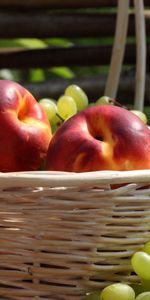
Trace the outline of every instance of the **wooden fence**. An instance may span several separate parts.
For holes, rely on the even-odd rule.
[[[12,48],[0,48],[0,69],[19,69],[23,71],[33,68],[40,68],[45,69],[57,66],[67,66],[71,68],[77,66],[83,67],[90,66],[109,66],[112,52],[112,44],[105,43],[104,39],[112,37],[112,43],[115,32],[117,0],[49,0],[32,0],[28,1],[12,0],[0,0],[0,39],[27,38],[38,38],[42,39],[58,37],[72,39],[80,39],[84,38],[92,40],[96,38],[103,39],[103,45],[99,44],[94,46],[93,43],[84,46],[74,45],[67,48],[59,47],[48,47],[40,49]],[[96,75],[79,76],[72,79],[67,79],[57,78],[46,81],[34,83],[28,81],[22,82],[37,98],[46,97],[51,97],[56,98],[61,95],[65,87],[72,82],[79,84],[87,93],[90,99],[95,99],[104,93],[107,74],[100,74]],[[132,9],[129,17],[128,36],[128,41],[126,45],[124,58],[123,62],[124,66],[128,66],[128,71],[124,72],[122,70],[117,97],[124,102],[133,102],[135,87],[136,46],[132,38],[132,43],[130,43],[130,37],[135,37],[135,18]],[[146,82],[145,101],[147,104],[150,100],[150,81],[149,72],[150,50],[149,38],[150,28],[150,19],[149,0],[145,1],[145,15],[147,38],[147,67]],[[107,7],[113,8],[110,13],[106,12]],[[104,8],[100,12],[98,8]]]

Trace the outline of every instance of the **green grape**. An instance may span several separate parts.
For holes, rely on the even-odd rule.
[[[134,270],[137,275],[141,278],[146,280],[150,280],[150,255],[143,251],[138,251],[136,252],[135,252],[131,259],[131,263]]]
[[[136,297],[136,300],[150,300],[150,292],[144,292],[140,294]]]
[[[57,110],[57,106],[55,102],[54,101],[54,100],[46,98],[42,98],[44,99],[39,100],[39,103],[43,108],[46,113],[49,120],[51,122],[52,119],[56,116]]]
[[[143,251],[150,255],[150,241],[148,242],[144,245]]]
[[[148,119],[147,121],[147,116],[145,115],[146,114],[141,111],[135,110],[130,110],[130,111],[140,118],[144,123],[145,124],[147,124]]]
[[[80,111],[84,109],[88,106],[88,98],[84,91],[77,85],[73,84],[74,85],[70,85],[66,88],[65,93],[66,96],[70,96],[75,100],[77,108],[77,111]]]
[[[100,299],[101,300],[135,300],[135,293],[133,289],[129,285],[121,283],[114,283],[116,284],[112,284],[104,288],[101,294]]]
[[[58,114],[65,120],[77,113],[77,107],[75,102],[74,99],[70,96],[62,95],[64,96],[62,96],[58,99],[57,104]]]
[[[150,291],[150,280],[147,280],[141,279],[142,286],[144,290],[142,291]]]
[[[97,105],[107,105],[105,104],[109,105],[107,104],[113,104],[113,100],[109,97],[107,96],[103,96],[99,98],[95,103]]]

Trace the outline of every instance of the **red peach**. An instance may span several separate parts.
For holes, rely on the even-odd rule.
[[[53,137],[49,146],[46,167],[49,170],[79,172],[84,172],[100,170],[121,170],[150,169],[150,131],[144,123],[133,113],[123,108],[112,105],[99,105],[90,107],[78,113],[65,122],[58,130]]]
[[[0,171],[5,172],[18,171],[35,170],[39,169],[44,162],[51,137],[52,137],[50,124],[45,113],[41,107],[29,91],[19,84],[15,82],[8,80],[0,80]]]

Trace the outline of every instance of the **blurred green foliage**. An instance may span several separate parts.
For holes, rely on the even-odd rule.
[[[98,65],[100,66],[80,67],[74,67],[70,68],[66,66],[55,67],[44,69],[39,69],[17,70],[0,69],[0,79],[10,79],[18,81],[27,80],[31,82],[41,81],[52,78],[59,77],[70,79],[75,77],[79,75],[102,74],[107,74],[108,72],[109,66]],[[57,47],[66,48],[74,46],[97,45],[112,45],[113,38],[92,38],[72,39],[72,40],[61,38],[38,39],[34,38],[19,38],[17,39],[0,39],[0,48],[13,48],[36,49],[40,49],[48,47]],[[124,69],[127,70],[131,67],[129,66],[124,66]],[[131,43],[135,40],[129,38],[129,43]]]
[[[40,68],[20,70],[18,69],[0,69],[0,79],[8,79],[16,81],[21,81],[36,82],[40,82],[54,78],[72,79],[78,76],[91,75],[108,74],[109,66],[103,65],[97,65],[99,66],[75,67],[70,67],[64,66],[48,68]],[[5,39],[0,39],[0,48],[4,49],[8,48],[12,48],[35,49],[40,49],[48,47],[53,47],[51,48],[58,47],[65,48],[82,45],[80,46],[112,45],[113,43],[113,37],[109,37],[103,38],[82,38],[78,39],[54,38],[41,39],[33,38],[27,38]],[[108,13],[116,12],[116,8],[102,8],[98,9],[81,9],[76,11],[72,10],[72,13],[75,13],[79,11],[83,13],[84,12],[93,13],[98,12],[103,13],[107,12]],[[132,70],[133,66],[128,65],[124,65],[122,69],[126,72]],[[135,43],[135,37],[128,37],[127,42],[129,44]],[[145,107],[145,111],[149,117],[150,115],[150,107],[146,108]],[[59,13],[59,10],[56,11]]]

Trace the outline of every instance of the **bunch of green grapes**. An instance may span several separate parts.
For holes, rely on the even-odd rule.
[[[115,283],[107,286],[100,292],[93,293],[86,295],[86,300],[150,300],[150,241],[145,244],[145,245],[143,249],[134,253],[131,259],[131,264],[133,268],[133,270],[139,277],[141,281],[141,283],[139,284],[135,284],[131,285],[124,283]]]
[[[47,115],[53,130],[54,131],[65,121],[77,113],[91,105],[117,105],[122,106],[120,103],[113,99],[107,96],[103,96],[98,99],[94,102],[90,103],[86,94],[78,85],[73,84],[68,86],[65,90],[63,95],[62,95],[56,100],[48,98],[46,98],[39,100],[39,104],[43,107]],[[146,114],[142,112],[137,110],[130,110],[135,114],[146,124],[147,124],[147,119]]]
[[[86,93],[78,86],[74,84],[73,84],[71,85],[70,85],[65,89],[64,94],[60,96],[58,100],[56,101],[53,99],[46,98],[39,100],[39,104],[43,107],[54,130],[58,127],[65,121],[69,118],[74,115],[78,112],[88,107],[89,102]]]

